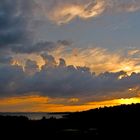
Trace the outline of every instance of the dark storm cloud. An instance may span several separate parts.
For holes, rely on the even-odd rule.
[[[47,69],[45,68],[56,66],[57,62],[56,64],[55,58],[51,55],[48,54],[48,53],[44,53],[40,56],[42,57],[44,61],[47,65],[43,65],[42,68],[43,69]]]
[[[35,61],[27,60],[26,63],[25,68],[24,66],[25,71],[28,75],[32,75],[36,73],[38,70],[39,72],[39,69],[37,63]]]
[[[23,6],[31,4],[29,3],[31,2],[27,2],[26,0],[26,4],[24,1],[20,0],[13,0],[15,1],[7,0],[1,0],[0,3],[0,48],[4,47],[8,45],[22,43],[27,41],[28,39],[27,29],[27,25],[29,20],[29,16],[28,18],[27,14],[30,15],[31,13],[28,8],[27,6],[25,10],[25,7]],[[26,11],[26,14],[25,12]]]
[[[36,21],[35,16],[35,10],[37,7],[37,6],[34,0],[30,0],[26,1],[22,0],[12,0],[14,1],[8,0],[1,0],[0,5],[0,51],[5,50],[10,50],[16,53],[34,53],[43,51],[47,51],[57,46],[58,45],[65,45],[65,46],[70,44],[68,41],[64,40],[60,40],[56,43],[47,41],[41,41],[37,43],[33,43],[34,41],[33,33],[35,29],[32,26],[32,24]]]
[[[64,59],[60,59],[60,64],[56,65],[49,65],[45,64],[42,69],[41,71],[37,71],[30,75],[29,74],[29,69],[36,69],[37,68],[35,62],[28,61],[26,64],[25,71],[20,67],[18,66],[9,66],[11,65],[4,66],[0,68],[0,96],[14,96],[18,95],[21,96],[27,94],[32,93],[45,96],[54,97],[68,97],[91,98],[91,96],[93,100],[99,100],[103,98],[103,97],[108,98],[114,98],[131,97],[136,96],[138,95],[137,91],[140,87],[139,82],[140,84],[140,74],[132,73],[132,75],[130,76],[126,75],[126,73],[122,71],[121,72],[113,73],[106,72],[99,75],[98,76],[93,73],[90,72],[88,68],[84,67],[80,67],[76,68],[73,66],[66,66],[65,61]],[[136,89],[133,94],[129,93],[129,88],[133,88]],[[121,79],[117,79],[122,75],[125,75],[125,77]]]
[[[13,96],[17,90],[17,89],[21,87],[20,85],[23,85],[21,84],[23,80],[23,78],[24,80],[26,76],[21,67],[17,66],[5,65],[6,66],[0,67],[0,93],[2,97]]]
[[[31,31],[30,24],[32,20],[32,16],[33,12],[31,6],[32,8],[34,4],[32,0],[25,1],[21,0],[1,0],[0,3],[0,63],[3,64],[11,63],[11,59],[13,56],[13,52],[10,51],[16,50],[17,47],[20,51],[20,47],[21,48],[24,46],[30,46],[28,45],[32,43],[31,35]]]
[[[49,51],[55,48],[59,45],[65,45],[63,46],[70,45],[70,43],[68,41],[64,40],[60,40],[56,42],[45,41],[35,42],[34,40],[33,33],[35,29],[32,26],[35,20],[34,11],[36,8],[36,4],[34,0],[30,0],[26,1],[22,0],[12,0],[14,1],[8,0],[1,0],[0,3],[0,63],[2,64],[6,63],[11,63],[11,59],[15,53],[18,54],[24,54],[37,53],[41,53],[45,51]]]

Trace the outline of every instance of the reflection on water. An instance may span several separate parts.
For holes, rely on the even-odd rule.
[[[57,119],[64,117],[62,116],[66,114],[62,113],[64,114],[59,113],[55,114],[56,113],[0,113],[0,115],[5,116],[25,116],[32,120],[39,120],[43,118],[44,117],[47,119],[53,117]]]
[[[67,134],[70,133],[71,135],[75,134],[73,135],[86,134],[90,135],[90,134],[94,135],[98,135],[99,133],[98,129],[96,128],[87,128],[83,129],[64,129],[59,132],[61,132],[66,134],[67,132]]]

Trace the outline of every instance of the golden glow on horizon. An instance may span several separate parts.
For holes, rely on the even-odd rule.
[[[35,103],[39,104],[37,103],[45,103],[43,102],[47,103],[48,101],[48,97],[34,96],[36,95],[32,96],[28,96],[18,97],[5,98],[1,98],[0,101],[0,106],[9,105],[17,105],[24,104]]]
[[[54,102],[53,101],[53,97],[52,99],[47,97],[35,96],[25,96],[23,97],[15,97],[0,99],[0,112],[64,112],[68,111],[70,112],[77,111],[81,111],[95,108],[107,106],[111,106],[123,104],[140,103],[140,99],[139,97],[123,99],[116,99],[112,100],[100,101],[89,102],[79,105],[80,104],[76,105],[77,104],[73,105],[68,102],[70,101],[75,102],[77,102],[80,100],[76,98],[67,99],[69,100],[64,99],[60,99],[60,103],[58,98],[56,103]],[[61,101],[65,101],[65,103],[61,103]],[[68,104],[65,104],[66,103]]]
[[[123,99],[124,98],[118,100],[120,104],[129,104],[136,103],[140,103],[140,98],[133,98]]]

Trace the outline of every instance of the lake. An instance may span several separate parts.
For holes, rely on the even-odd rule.
[[[29,118],[31,120],[39,120],[43,118],[41,117],[46,117],[44,118],[48,119],[52,117],[57,118],[55,119],[60,119],[61,118],[65,115],[67,114],[65,113],[48,113],[42,112],[44,113],[40,112],[39,113],[37,112],[34,113],[34,112],[29,113],[31,112],[17,113],[13,113],[9,112],[11,113],[7,112],[9,113],[5,112],[7,113],[0,113],[1,116],[25,116]]]

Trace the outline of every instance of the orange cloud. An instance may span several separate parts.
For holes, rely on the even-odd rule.
[[[78,66],[87,67],[93,72],[95,72],[98,74],[104,72],[116,72],[123,71],[128,72],[126,73],[130,75],[132,72],[136,72],[136,73],[140,72],[140,65],[139,63],[140,59],[139,54],[140,56],[140,51],[139,49],[123,50],[110,51],[106,49],[98,47],[77,48],[69,48],[65,46],[59,45],[54,49],[47,53],[51,55],[55,58],[56,62],[56,65],[59,64],[59,59],[62,58],[65,60],[67,65],[72,65],[76,67]],[[46,63],[43,59],[39,54],[29,54],[31,55],[25,54],[17,54],[13,56],[13,65],[17,64],[23,66],[23,70],[25,67],[25,62],[29,59],[36,62],[40,70],[45,63]]]
[[[39,1],[35,0],[35,1],[39,8],[34,8],[36,12],[34,12],[38,17],[38,13],[46,17],[50,20],[59,25],[67,23],[74,19],[78,17],[82,19],[87,19],[97,17],[106,12],[106,11],[111,12],[134,12],[140,10],[140,3],[138,0],[132,1],[128,1],[128,2],[121,0],[123,1],[117,0],[68,0],[70,1],[62,0],[58,0],[56,1],[52,0],[48,0],[47,2],[43,0]]]
[[[77,17],[84,19],[85,19],[98,16],[99,15],[105,10],[106,4],[105,0],[99,0],[93,1],[89,0],[83,1],[75,0],[77,1],[68,1],[58,0],[60,1],[55,1],[55,3],[54,5],[52,0],[52,3],[50,0],[50,7],[48,7],[46,3],[44,1],[40,2],[37,2],[40,6],[42,10],[41,10],[44,15],[47,15],[47,18],[52,21],[58,24],[59,25],[61,24],[70,22],[73,19]]]
[[[140,72],[140,63],[139,65],[140,58],[138,57],[137,57],[140,53],[140,50],[136,49],[120,51],[121,50],[116,50],[115,52],[107,51],[109,50],[98,47],[92,47],[72,49],[71,51],[67,51],[67,48],[61,46],[57,48],[53,51],[49,53],[54,56],[57,62],[59,61],[59,58],[64,58],[68,66],[69,65],[80,66],[84,66],[89,67],[91,71],[98,73],[109,71],[107,72],[113,72],[124,71],[130,74],[133,72]],[[138,55],[136,56],[134,55]]]
[[[0,101],[0,106],[9,105],[16,105],[25,104],[29,104],[32,103],[30,104],[34,103],[32,104],[36,103],[34,104],[38,103],[36,104],[43,103],[47,103],[48,101],[48,97],[34,96],[36,95],[32,96],[28,96],[18,97],[5,98],[1,98]]]
[[[23,54],[17,53],[19,54],[15,54],[13,57],[13,60],[12,65],[18,65],[23,66],[23,70],[25,68],[25,64],[27,60],[31,60],[36,62],[39,68],[41,68],[41,66],[45,64],[45,63],[42,57],[39,55],[33,53],[29,55],[30,54]]]

